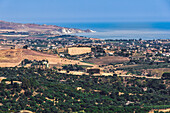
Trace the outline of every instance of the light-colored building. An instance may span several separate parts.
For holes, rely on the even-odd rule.
[[[73,55],[78,55],[82,54],[89,53],[91,52],[91,48],[89,47],[70,47],[72,48],[68,48],[68,54]]]

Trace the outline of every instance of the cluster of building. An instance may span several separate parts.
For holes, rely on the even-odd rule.
[[[0,41],[0,45],[3,46],[7,46],[13,48],[22,48],[26,45],[27,45],[27,49],[30,49],[38,51],[47,52],[53,52],[54,54],[58,54],[63,57],[68,54],[72,56],[86,54],[86,58],[88,57],[92,57],[108,55],[111,56],[115,55],[127,57],[132,57],[132,59],[142,59],[148,57],[153,58],[153,56],[157,56],[168,57],[170,56],[170,39],[150,40],[134,40],[136,39],[130,40],[92,40],[87,38],[85,39],[78,39],[62,38],[59,38],[55,39],[46,39],[42,40],[38,39],[17,39],[9,40],[1,39]]]

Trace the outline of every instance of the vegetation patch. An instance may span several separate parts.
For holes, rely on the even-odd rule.
[[[88,112],[106,112],[129,113],[138,112],[136,113],[144,112],[148,112],[153,109],[157,109],[168,108],[170,104],[170,99],[168,85],[169,80],[159,80],[140,78],[131,78],[112,76],[85,76],[83,75],[79,76],[75,76],[71,74],[59,74],[57,69],[28,68],[19,67],[21,68],[13,67],[15,68],[0,68],[0,77],[6,77],[6,80],[2,80],[0,84],[0,100],[1,104],[0,108],[1,112],[8,112],[10,111],[17,112],[24,109],[29,110],[35,112],[49,113],[50,112],[77,112],[81,111]],[[23,83],[21,84],[14,83],[15,80]],[[6,84],[6,81],[9,81],[9,84]],[[132,93],[134,95],[128,95]]]

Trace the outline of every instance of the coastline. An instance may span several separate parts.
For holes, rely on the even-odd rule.
[[[147,22],[141,23],[121,23],[117,22],[119,23],[49,23],[48,25],[53,24],[51,25],[56,25],[65,27],[76,28],[84,30],[85,29],[89,29],[96,32],[80,33],[74,33],[71,35],[84,36],[89,38],[108,39],[140,39],[140,38],[145,40],[162,39],[170,39],[170,22],[159,22],[151,23]]]

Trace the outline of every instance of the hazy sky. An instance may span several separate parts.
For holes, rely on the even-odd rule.
[[[123,22],[131,22],[136,21],[134,22],[151,21],[170,21],[170,0],[0,0],[0,20],[19,22]]]

